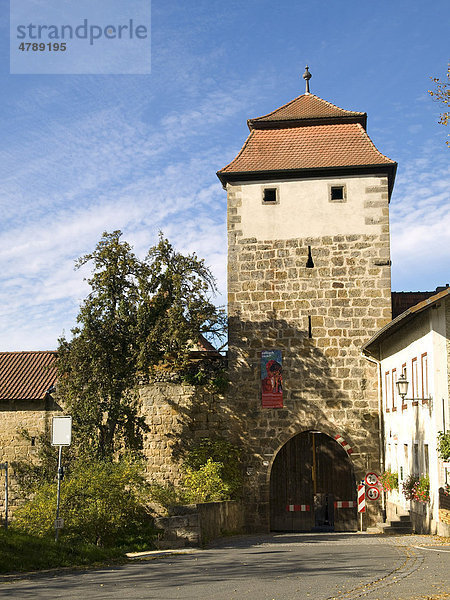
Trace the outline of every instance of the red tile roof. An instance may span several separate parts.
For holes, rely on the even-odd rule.
[[[235,159],[229,164],[218,172],[218,175],[229,173],[239,173],[343,167],[374,165],[395,165],[396,163],[385,156],[378,151],[360,123],[343,123],[330,125],[319,125],[270,129],[256,129],[252,130],[243,147]]]
[[[345,110],[334,105],[312,94],[303,94],[272,112],[260,117],[249,120],[249,126],[255,125],[261,122],[268,121],[297,120],[305,120],[325,118],[342,117],[359,117],[364,118],[367,114],[360,112]]]
[[[29,352],[0,352],[0,400],[41,400],[45,397],[46,393],[56,382],[56,372],[55,363],[57,355],[55,351],[31,351]]]
[[[439,301],[444,300],[450,295],[450,288],[447,287],[426,299],[419,302],[413,306],[408,308],[382,328],[367,342],[362,346],[362,350],[365,354],[369,354],[380,360],[380,343],[395,332],[415,318],[416,314],[420,313],[437,304]]]

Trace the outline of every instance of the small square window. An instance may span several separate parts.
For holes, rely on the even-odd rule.
[[[340,202],[344,202],[346,198],[345,197],[345,186],[341,185],[337,186],[335,186],[334,185],[330,187],[330,200],[333,201]]]
[[[263,202],[266,203],[276,203],[278,198],[277,197],[277,188],[264,188],[263,191]]]

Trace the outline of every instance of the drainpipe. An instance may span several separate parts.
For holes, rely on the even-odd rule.
[[[379,428],[380,461],[381,472],[384,472],[385,468],[384,432],[384,422],[382,404],[381,377],[381,362],[373,357],[367,355],[361,352],[361,356],[369,361],[377,365],[378,393]],[[387,515],[386,514],[386,492],[383,490],[381,497],[382,501],[382,514],[383,522],[386,522]]]

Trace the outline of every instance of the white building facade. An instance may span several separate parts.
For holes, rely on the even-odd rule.
[[[364,354],[379,363],[380,403],[384,444],[384,469],[398,474],[399,489],[387,493],[386,506],[388,519],[409,511],[415,531],[450,535],[450,511],[445,508],[446,502],[442,491],[450,478],[448,469],[438,455],[438,432],[449,431],[450,292],[448,288],[408,309],[376,334],[363,348]],[[419,477],[428,475],[430,482],[430,499],[428,503],[408,500],[402,491],[403,483],[412,475]],[[403,400],[399,395],[396,383],[403,373],[408,383],[408,392]]]

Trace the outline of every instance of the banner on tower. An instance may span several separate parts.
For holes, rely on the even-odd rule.
[[[283,408],[282,375],[282,355],[280,350],[267,350],[261,352],[261,379],[262,401],[262,407],[267,408]]]

